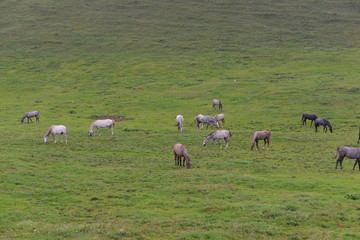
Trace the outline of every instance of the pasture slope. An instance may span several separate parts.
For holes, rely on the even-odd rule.
[[[351,171],[353,160],[344,160],[344,171],[334,171],[335,162],[331,157],[339,146],[346,145],[355,147],[359,129],[360,3],[353,0],[275,0],[238,0],[176,1],[132,0],[64,1],[42,0],[2,0],[0,4],[0,104],[1,108],[0,141],[0,239],[359,239],[360,171]],[[192,119],[198,113],[216,115],[211,109],[212,98],[222,99],[226,119],[226,128],[234,133],[227,150],[214,146],[201,147],[202,140],[211,130],[197,131]],[[102,136],[87,137],[89,127],[95,116],[123,117],[131,120],[116,123],[114,136],[107,130],[102,130]],[[303,112],[313,113],[332,122],[334,133],[315,132],[313,127],[300,125]],[[42,138],[49,126],[62,123],[68,127],[68,145],[50,143],[45,145]],[[270,150],[250,152],[252,132],[265,129],[272,132],[273,140]],[[172,146],[178,142],[185,144],[192,161],[193,169],[184,169],[174,165]],[[20,124],[21,115],[32,110],[40,110],[40,123]],[[185,128],[182,134],[177,132],[175,117],[178,113],[185,117]]]

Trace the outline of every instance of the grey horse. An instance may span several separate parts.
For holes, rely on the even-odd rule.
[[[211,116],[207,116],[199,115],[196,117],[197,125],[197,129],[200,130],[202,126],[203,123],[207,124],[206,130],[207,129],[208,129],[209,124],[211,128],[213,126],[215,125],[217,129],[218,127],[219,129],[219,124],[217,120],[213,117]]]
[[[29,123],[29,119],[32,123],[32,119],[30,118],[35,117],[36,117],[36,121],[39,122],[39,113],[40,115],[39,111],[33,111],[29,112],[26,112],[21,119],[22,124],[23,123],[25,118],[27,118],[27,122]]]
[[[313,121],[317,119],[318,118],[316,114],[314,114],[304,113],[302,116],[302,124],[305,125],[306,125],[306,120],[311,120],[311,127],[313,122]]]
[[[336,166],[335,169],[337,169],[339,162],[340,164],[340,168],[343,169],[342,163],[344,158],[347,157],[350,159],[356,159],[353,168],[354,171],[356,165],[359,164],[359,171],[360,169],[360,148],[353,148],[345,146],[341,146],[343,147],[337,148],[336,154],[333,157],[334,160],[338,155],[339,157],[336,162]]]
[[[332,127],[329,121],[325,119],[317,118],[315,121],[315,132],[317,132],[317,128],[321,125],[324,127],[323,131],[326,132],[327,132],[327,128],[329,128],[329,129],[332,134],[333,130]]]
[[[225,148],[229,148],[228,147],[229,138],[233,135],[232,134],[230,131],[226,130],[216,130],[204,138],[203,145],[204,147],[208,143],[209,139],[213,139],[213,144],[215,140],[217,141],[220,147],[220,150],[222,147],[220,145],[220,139],[224,139],[224,140],[226,144]]]
[[[213,99],[212,104],[212,109],[215,110],[216,108],[217,105],[220,112],[221,110],[222,112],[222,105],[221,101],[217,99]]]

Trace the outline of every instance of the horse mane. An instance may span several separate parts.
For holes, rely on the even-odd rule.
[[[251,146],[252,148],[254,145],[255,141],[257,137],[258,132],[255,132],[252,139]]]
[[[45,136],[49,136],[51,133],[53,128],[53,124],[52,127],[51,125],[47,132]]]

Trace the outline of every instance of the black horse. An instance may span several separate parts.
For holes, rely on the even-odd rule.
[[[306,122],[307,118],[309,120],[311,120],[311,126],[313,122],[313,121],[317,119],[318,118],[316,114],[314,114],[304,113],[302,116],[302,122],[303,126],[305,124],[306,126]]]
[[[321,125],[324,127],[323,131],[326,132],[327,132],[327,126],[332,134],[332,131],[333,133],[332,127],[328,120],[324,119],[317,118],[315,121],[315,132],[317,132],[317,128]]]

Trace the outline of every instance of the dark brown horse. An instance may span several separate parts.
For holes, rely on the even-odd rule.
[[[311,120],[311,126],[313,122],[313,121],[317,119],[318,118],[317,115],[313,114],[305,113],[302,115],[302,124],[305,125],[306,125],[306,120]]]
[[[257,150],[259,150],[258,143],[259,140],[264,140],[264,144],[263,149],[265,148],[266,144],[268,144],[268,149],[271,142],[271,133],[268,131],[264,130],[262,131],[256,131],[253,136],[253,138],[251,144],[251,149],[252,151],[256,142],[256,146]]]

